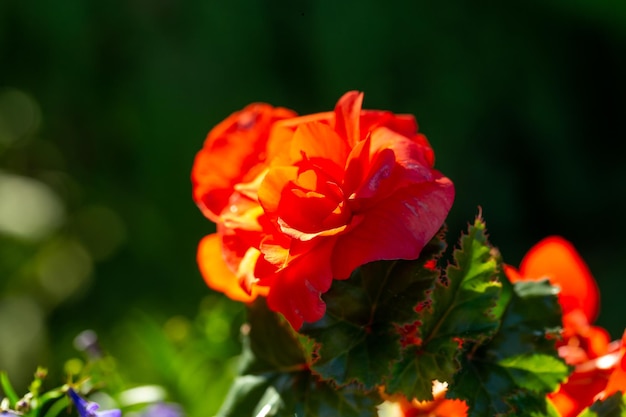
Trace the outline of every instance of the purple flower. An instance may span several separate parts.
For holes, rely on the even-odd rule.
[[[69,388],[68,393],[71,399],[74,403],[80,417],[121,417],[121,411],[118,409],[107,410],[99,411],[95,411],[99,408],[99,404],[92,402],[86,400],[80,396],[71,388]]]
[[[183,413],[182,409],[178,404],[170,403],[158,403],[150,406],[145,409],[141,416],[144,417],[183,417]]]

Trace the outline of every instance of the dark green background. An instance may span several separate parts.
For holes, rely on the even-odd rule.
[[[625,216],[626,2],[604,0],[464,1],[433,2],[388,0],[226,1],[121,0],[113,1],[0,1],[0,89],[17,89],[32,98],[41,110],[41,122],[36,130],[0,150],[0,169],[44,181],[62,197],[68,214],[57,234],[75,236],[93,256],[92,284],[45,311],[47,347],[38,353],[39,362],[62,362],[72,353],[71,338],[83,328],[94,328],[114,345],[116,330],[136,311],[145,312],[158,323],[174,315],[193,317],[209,292],[196,269],[195,258],[196,243],[213,228],[192,203],[189,175],[194,157],[209,129],[229,114],[255,100],[288,107],[302,114],[329,110],[344,92],[355,89],[365,92],[365,107],[414,114],[436,151],[436,166],[456,183],[457,197],[448,220],[450,245],[482,207],[490,235],[508,263],[517,265],[528,248],[546,235],[559,234],[574,242],[600,284],[603,301],[599,322],[617,339],[626,325],[624,302]],[[0,235],[0,290],[7,294],[38,292],[27,272],[31,256],[46,242],[30,243]],[[123,238],[108,256],[96,257],[99,234],[108,235],[108,223],[80,214],[91,206],[106,207],[123,227]]]

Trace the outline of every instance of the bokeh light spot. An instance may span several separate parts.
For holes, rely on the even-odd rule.
[[[22,296],[10,296],[0,299],[0,337],[2,341],[0,345],[0,368],[11,375],[26,375],[26,370],[30,375],[37,364],[33,363],[38,353],[45,345],[45,334],[42,311],[35,301],[28,297]],[[12,380],[17,385],[26,381]]]
[[[215,343],[222,343],[231,337],[231,325],[221,313],[220,311],[213,311],[205,313],[205,333],[208,340]]]
[[[4,233],[30,241],[37,241],[46,237],[62,223],[65,215],[63,204],[55,193],[42,182],[29,178],[0,171],[0,233]]]
[[[77,375],[81,373],[83,369],[84,365],[83,361],[77,358],[73,358],[68,360],[67,360],[64,365],[64,372],[68,375]]]
[[[166,336],[171,340],[175,342],[179,342],[183,341],[188,337],[191,326],[189,320],[182,316],[174,316],[165,322],[164,327],[164,331]]]
[[[158,402],[164,400],[166,396],[166,392],[163,387],[156,385],[145,385],[143,386],[135,387],[122,392],[119,396],[119,402],[125,406],[129,406],[137,404]]]
[[[70,296],[86,284],[92,272],[92,260],[89,254],[82,245],[75,241],[67,239],[63,239],[54,242],[44,249],[40,255],[37,264],[37,273],[42,286],[55,301],[59,302]]]
[[[32,133],[38,129],[41,119],[41,111],[39,106],[35,100],[29,95],[17,89],[8,89],[0,93],[0,144],[9,145],[25,135]]]

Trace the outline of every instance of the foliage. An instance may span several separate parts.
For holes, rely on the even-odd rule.
[[[323,416],[337,414],[350,417],[383,416],[382,401],[403,398],[428,404],[457,399],[468,408],[464,415],[475,417],[490,415],[506,416],[559,417],[558,411],[547,398],[573,370],[560,357],[556,347],[561,324],[561,308],[557,297],[558,291],[548,280],[508,281],[500,254],[489,242],[484,221],[479,215],[461,238],[445,269],[440,267],[446,250],[444,228],[427,244],[418,260],[378,261],[359,267],[348,280],[337,280],[323,298],[328,307],[323,318],[296,331],[283,316],[270,310],[262,297],[247,305],[245,321],[230,326],[240,334],[242,346],[237,373],[223,382],[232,381],[219,410],[192,408],[194,415],[215,412],[218,417],[265,416]],[[38,369],[26,395],[19,396],[5,373],[0,374],[0,384],[5,397],[0,409],[7,416],[57,417],[70,405],[80,417],[117,416],[128,411],[147,417],[164,414],[182,416],[180,405],[169,403],[162,387],[139,386],[153,396],[132,398],[138,391],[130,387],[111,356],[102,348],[94,332],[83,332],[75,344],[86,356],[86,364],[75,363],[71,381],[48,390],[44,386],[47,370]],[[218,328],[209,316],[219,307],[234,313],[231,303],[216,305],[212,300],[197,318],[198,322],[185,324],[179,319],[163,330],[148,318],[137,318],[137,326],[126,330],[145,342],[142,355],[173,367],[162,370],[169,386],[179,386],[189,395],[215,388],[181,384],[187,366],[212,374],[217,368],[202,364],[214,352],[230,348],[216,341],[232,343],[234,334],[229,331],[212,341],[203,331],[213,332]],[[618,392],[582,411],[580,417],[613,417],[624,413],[623,392]],[[447,391],[434,397],[433,383],[447,383]]]
[[[470,416],[538,414],[549,412],[545,397],[566,378],[570,370],[559,357],[555,347],[555,334],[560,324],[560,312],[555,289],[547,281],[510,284],[501,272],[501,262],[498,252],[488,243],[484,222],[479,216],[452,253],[454,261],[443,274],[432,262],[440,258],[445,247],[442,233],[434,238],[417,261],[381,261],[359,268],[348,281],[336,281],[324,298],[328,307],[323,320],[303,326],[300,336],[259,300],[249,308],[240,373],[220,411],[219,416],[255,415],[263,410],[268,415],[323,415],[321,410],[340,409],[347,415],[376,415],[375,406],[382,389],[386,395],[398,394],[420,400],[432,400],[432,383],[436,380],[450,382],[449,396],[467,401]],[[415,334],[406,333],[413,327]]]

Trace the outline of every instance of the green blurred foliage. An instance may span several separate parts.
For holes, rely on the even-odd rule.
[[[195,324],[203,314],[206,297],[216,297],[205,286],[195,264],[196,244],[214,225],[204,219],[191,200],[189,175],[193,159],[209,129],[229,114],[254,101],[264,101],[305,113],[329,110],[344,92],[354,88],[365,92],[365,107],[414,114],[436,151],[438,168],[455,182],[458,196],[448,219],[450,245],[482,206],[492,243],[501,249],[505,262],[517,265],[528,248],[548,234],[559,234],[574,242],[600,284],[603,301],[599,322],[617,339],[625,327],[622,299],[626,286],[621,265],[626,253],[626,196],[624,192],[626,143],[622,126],[626,113],[626,3],[607,0],[481,2],[333,0],[213,1],[131,0],[54,2],[6,0],[0,2],[0,338],[0,365],[13,373],[16,386],[25,386],[37,364],[46,365],[62,379],[62,362],[77,354],[71,343],[75,335],[87,328],[94,329],[119,359],[132,383],[158,383],[167,386],[176,400],[189,404],[188,387],[173,380],[175,371],[162,364],[170,357],[157,354],[143,356],[137,314],[149,316],[162,349],[187,349],[166,337],[172,319]],[[217,321],[236,339],[243,311],[225,299],[217,310]],[[219,351],[214,369],[194,376],[200,387],[239,350],[237,345]],[[225,390],[217,387],[208,397],[219,397]]]

